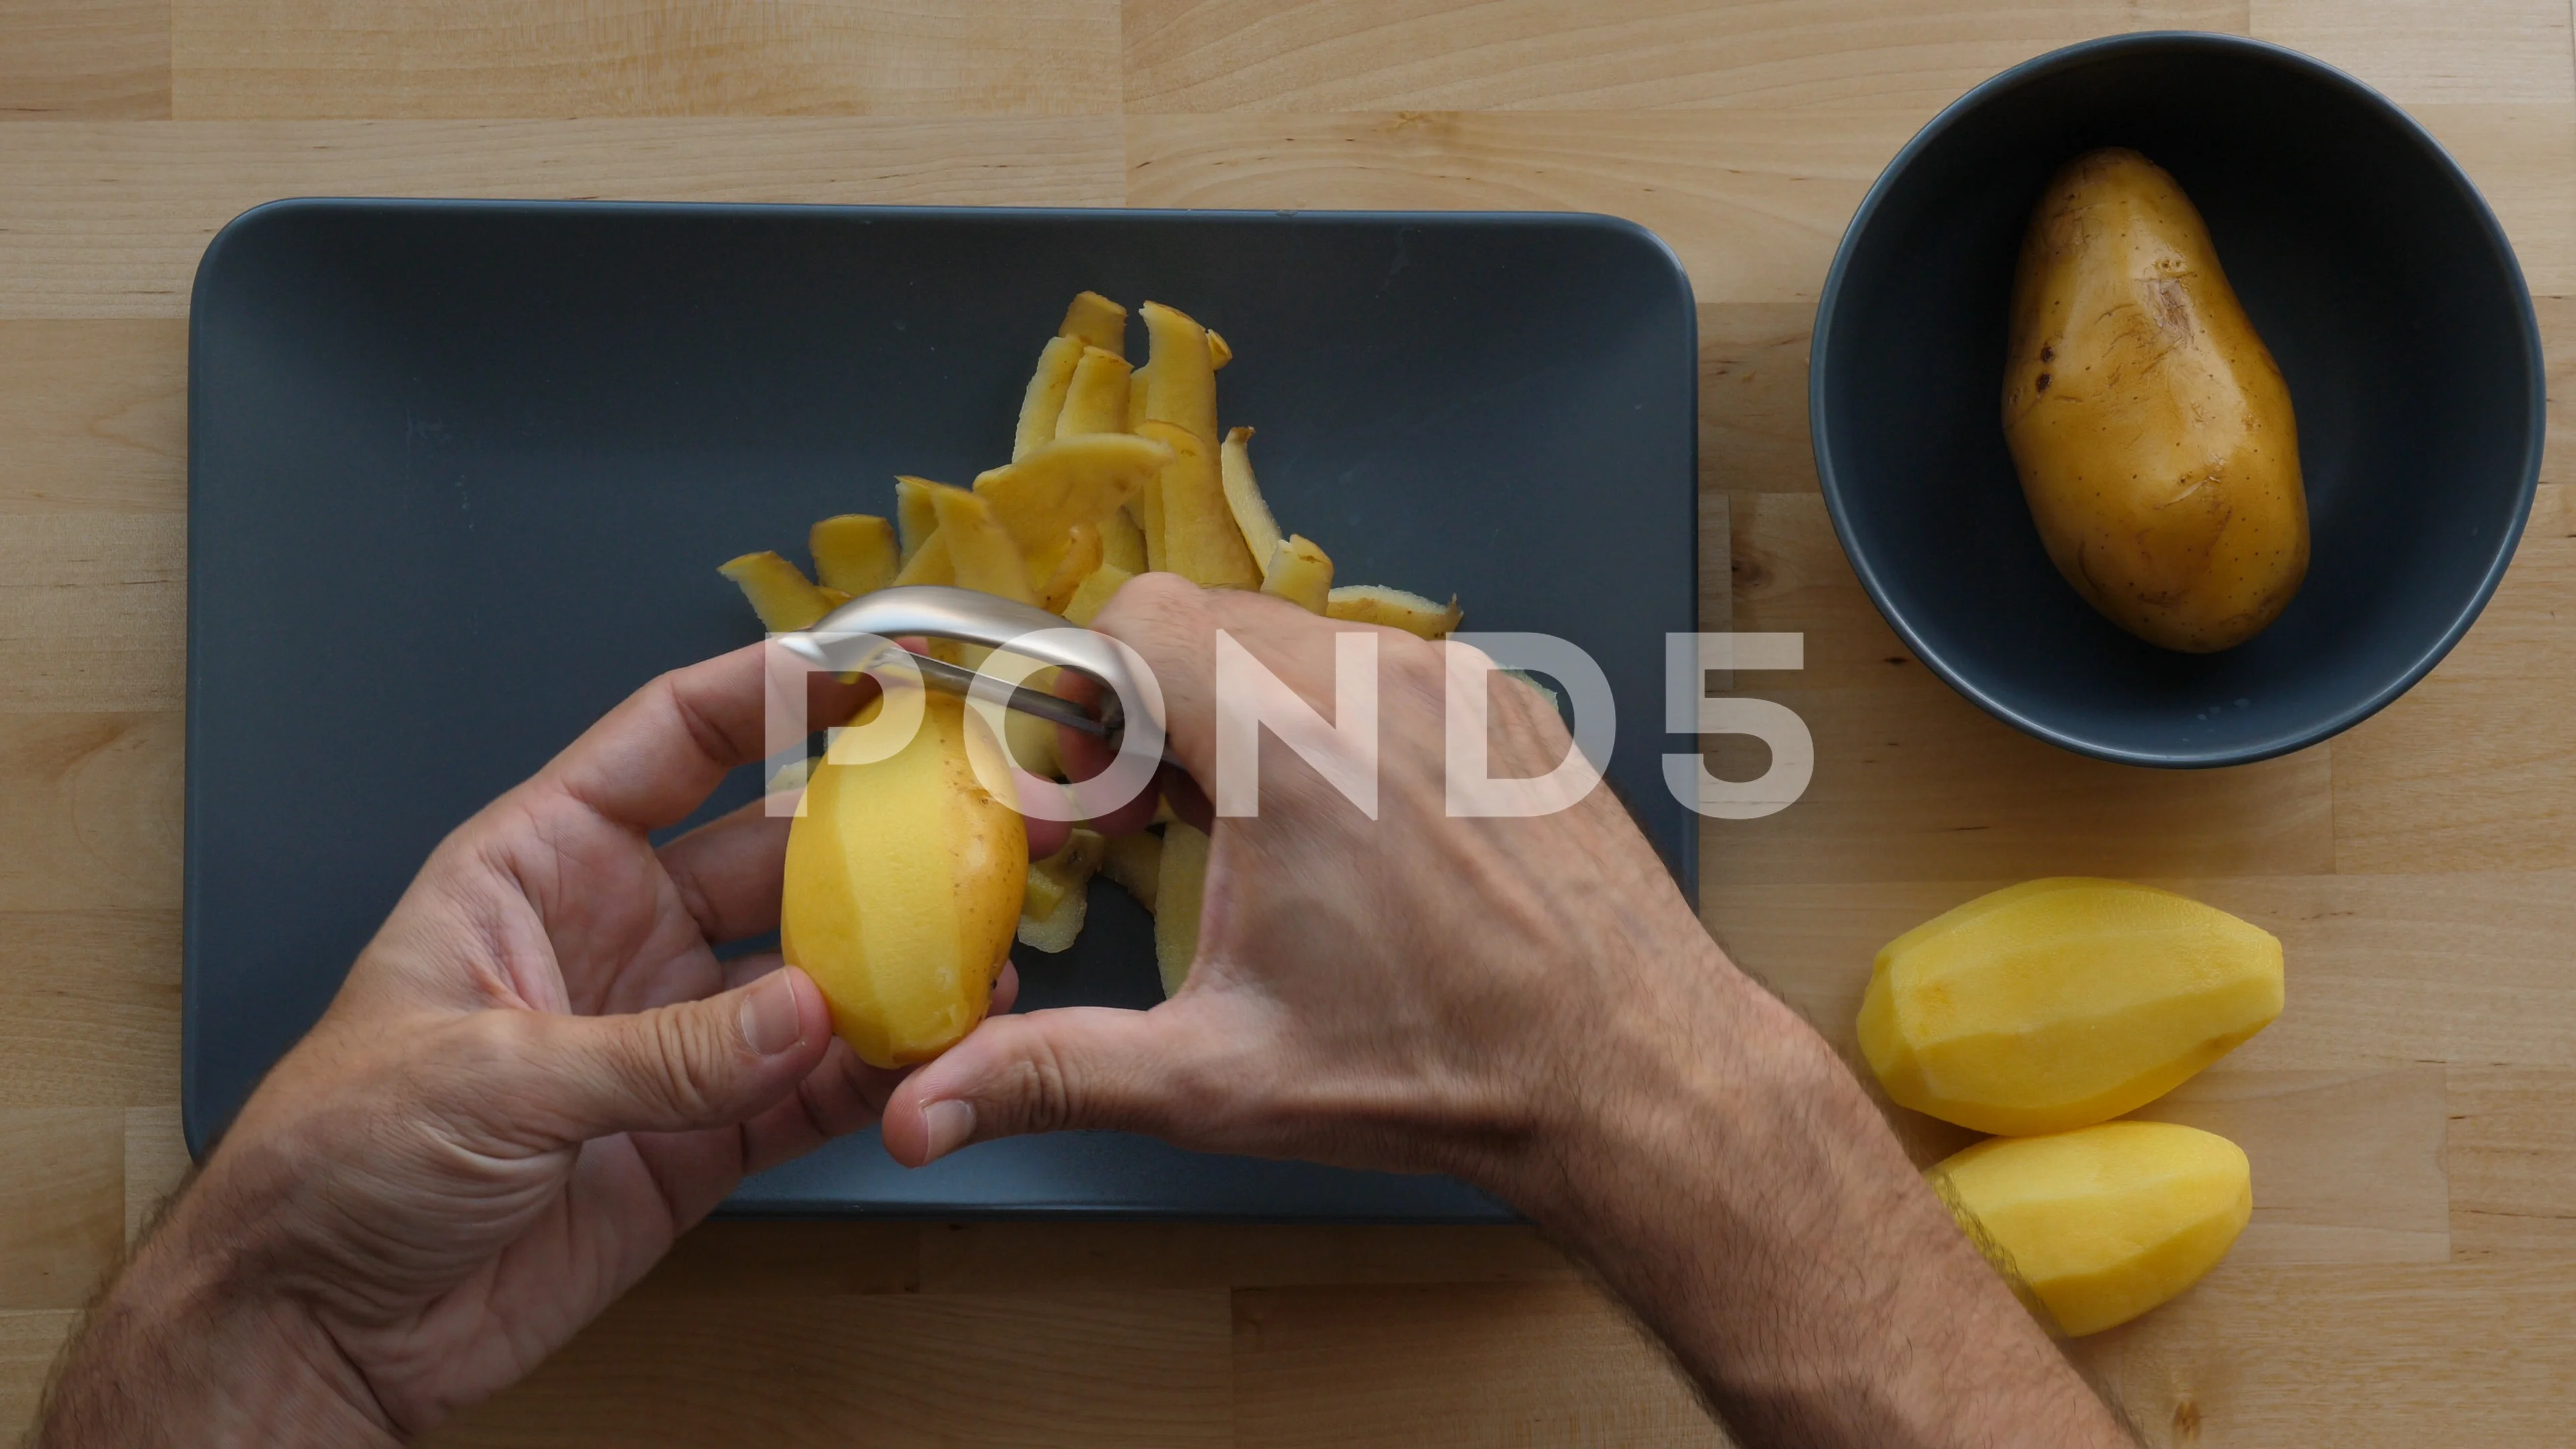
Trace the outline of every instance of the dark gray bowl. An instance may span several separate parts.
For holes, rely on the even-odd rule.
[[[2346,74],[2287,49],[2230,36],[2163,32],[2090,41],[2037,58],[1983,83],[1939,115],[1899,153],[1862,202],[1827,278],[1814,329],[1810,401],[1814,450],[1825,497],[1857,576],[1908,647],[1955,688],[2004,721],[2076,752],[2143,766],[2200,767],[2255,761],[2322,741],[2375,712],[2420,679],[2464,633],[2498,584],[2529,511],[2543,445],[2545,373],[2529,296],[2506,237],[2477,192],[2436,143],[2391,102]],[[2228,276],[2289,381],[2312,520],[2312,565],[2302,590],[2275,625],[2233,651],[2194,657],[2143,644],[2094,613],[2051,568],[2022,498],[1999,423],[2008,290],[2024,225],[2048,174],[2073,155],[2104,145],[2130,145],[2169,169],[2204,213]]]

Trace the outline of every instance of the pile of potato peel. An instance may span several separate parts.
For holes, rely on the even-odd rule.
[[[1040,354],[1022,401],[1008,461],[962,486],[899,476],[893,518],[853,513],[815,522],[808,537],[813,576],[773,550],[744,554],[721,566],[772,633],[808,629],[849,599],[893,585],[938,584],[973,589],[1049,610],[1087,627],[1127,580],[1146,571],[1175,573],[1204,587],[1258,590],[1318,614],[1440,638],[1458,626],[1463,611],[1396,588],[1335,583],[1332,559],[1315,541],[1280,529],[1252,471],[1250,427],[1219,429],[1215,373],[1233,358],[1225,339],[1178,310],[1149,300],[1137,310],[1149,340],[1146,363],[1127,361],[1128,309],[1088,290],[1078,295]],[[1012,938],[1048,953],[1067,950],[1081,931],[1091,876],[1106,873],[1155,914],[1158,965],[1167,994],[1180,988],[1195,950],[1207,837],[1168,815],[1150,833],[1112,840],[1082,829],[1053,857],[1028,861],[1024,837],[979,802],[945,797],[982,793],[962,762],[978,728],[950,702],[929,703],[919,758],[841,766],[827,753],[811,767],[789,849],[781,949],[823,988],[842,1036],[880,1066],[927,1059],[973,1028]],[[1002,747],[1030,773],[1061,779],[1052,726],[1013,713]],[[919,855],[939,841],[960,841],[945,904],[936,885],[871,843],[882,838]],[[931,650],[972,666],[983,651],[934,640]],[[1001,936],[988,918],[1007,896],[1016,918]]]

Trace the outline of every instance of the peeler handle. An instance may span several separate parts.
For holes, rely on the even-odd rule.
[[[1114,736],[1123,724],[1123,701],[1134,700],[1159,713],[1159,695],[1140,692],[1132,671],[1109,640],[1042,609],[968,589],[934,584],[884,588],[846,603],[807,630],[777,635],[774,642],[815,668],[839,673],[877,667],[898,637],[925,636],[978,644],[1087,675],[1103,686],[1099,732]]]

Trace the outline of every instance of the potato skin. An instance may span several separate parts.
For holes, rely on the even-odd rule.
[[[2003,404],[2005,435],[2044,546],[2060,573],[2097,610],[2129,632],[2164,648],[2202,654],[2237,646],[2275,620],[2307,572],[2310,540],[2293,413],[2286,382],[2226,280],[2203,221],[2172,176],[2133,150],[2111,148],[2078,157],[2050,180],[2026,232],[2013,294]]]

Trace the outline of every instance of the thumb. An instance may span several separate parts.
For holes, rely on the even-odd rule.
[[[565,1145],[622,1132],[676,1132],[737,1125],[774,1104],[813,1070],[831,1041],[829,1015],[819,990],[803,971],[786,966],[732,991],[628,1014],[593,1016],[537,1015],[537,1040],[516,1053],[518,1070],[504,1072],[495,1104]]]
[[[969,1143],[1015,1135],[1073,1129],[1110,1129],[1173,1136],[1199,1124],[1183,1122],[1178,1105],[1187,1101],[1204,1113],[1214,1101],[1192,1044],[1201,1035],[1180,1002],[1147,1011],[1094,1007],[1063,1008],[989,1018],[963,1041],[906,1079],[887,1105],[881,1124],[886,1149],[899,1163],[918,1168]]]

